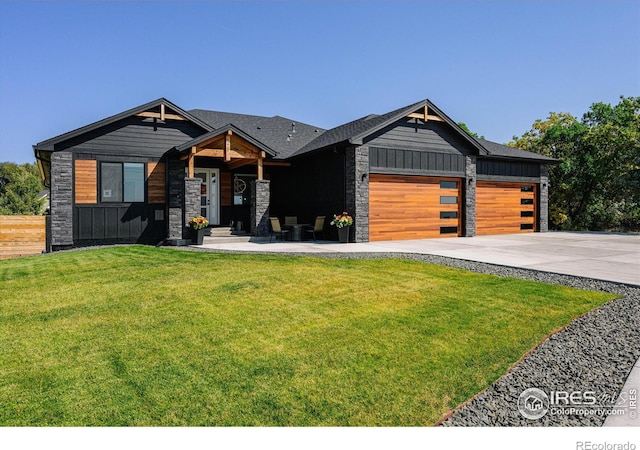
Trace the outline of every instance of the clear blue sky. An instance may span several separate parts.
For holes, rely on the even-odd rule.
[[[371,113],[383,113],[427,97],[455,120],[465,122],[472,130],[496,142],[506,142],[530,129],[533,122],[553,111],[582,115],[593,102],[617,103],[619,96],[640,96],[640,1],[584,1],[561,2],[547,1],[271,2],[4,2],[0,1],[0,161],[31,162],[33,144],[163,96],[186,109],[199,108],[262,115],[281,115],[326,129]]]

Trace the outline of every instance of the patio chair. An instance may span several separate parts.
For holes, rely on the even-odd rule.
[[[305,229],[305,233],[309,233],[313,235],[313,239],[315,242],[316,238],[316,233],[322,233],[323,238],[324,237],[323,233],[325,220],[326,216],[317,216],[315,220],[314,226],[309,228]]]
[[[284,242],[285,238],[289,232],[289,230],[283,230],[281,227],[280,222],[278,217],[270,217],[272,232],[270,236],[270,241],[271,243],[274,236],[280,236]]]
[[[295,225],[298,223],[297,218],[297,216],[285,216],[285,225]]]

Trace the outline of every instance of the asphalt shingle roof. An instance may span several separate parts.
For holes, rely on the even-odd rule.
[[[279,116],[268,117],[224,112],[197,109],[189,111],[189,113],[216,129],[232,124],[257,140],[277,152],[276,159],[284,159],[289,157],[302,147],[322,134],[325,130],[321,128]]]
[[[477,138],[476,140],[485,148],[486,148],[491,156],[495,156],[508,158],[527,159],[541,161],[553,162],[558,160],[546,156],[523,150],[513,147],[497,143],[483,139]]]

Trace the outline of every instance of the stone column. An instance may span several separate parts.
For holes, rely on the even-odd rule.
[[[51,221],[51,245],[54,250],[58,247],[73,246],[73,200],[72,196],[73,190],[73,160],[71,152],[52,152],[51,157],[50,207]]]
[[[169,167],[168,194],[168,237],[172,239],[182,239],[184,226],[183,207],[184,189],[185,167],[185,163],[176,158],[168,161]]]
[[[182,235],[187,239],[189,235],[189,228],[188,221],[193,217],[200,215],[201,211],[201,188],[202,180],[198,178],[184,178],[184,209],[183,230]]]
[[[541,163],[540,168],[539,200],[539,213],[538,232],[548,232],[549,208],[549,182],[548,165]]]
[[[465,209],[463,214],[464,218],[464,236],[468,237],[472,237],[476,235],[476,189],[477,173],[476,169],[477,165],[477,159],[475,155],[468,156],[465,156],[465,179],[463,179],[464,185],[463,189],[465,201]]]
[[[269,217],[270,195],[270,180],[256,180],[251,183],[252,196],[251,211],[251,233],[257,236],[265,236],[269,234]]]
[[[354,218],[354,226],[351,232],[350,241],[355,242],[369,242],[369,147],[348,147],[345,153],[346,162],[345,167],[345,197],[346,209]]]

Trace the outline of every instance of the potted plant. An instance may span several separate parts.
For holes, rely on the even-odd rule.
[[[353,219],[348,212],[343,212],[339,215],[334,215],[334,219],[330,223],[331,225],[335,225],[338,230],[339,242],[344,243],[349,243],[349,228],[353,223]]]
[[[190,227],[192,236],[192,244],[202,245],[204,236],[204,230],[209,224],[208,220],[200,215],[191,218],[188,223]]]

